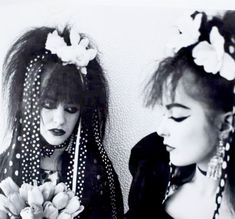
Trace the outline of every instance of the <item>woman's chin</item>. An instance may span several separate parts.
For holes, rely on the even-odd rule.
[[[182,158],[178,158],[177,156],[177,158],[173,156],[170,154],[170,159],[171,163],[175,166],[180,166],[178,167],[183,166],[187,166],[193,164],[194,162],[189,161]]]
[[[65,142],[66,139],[65,138],[61,138],[55,137],[57,138],[49,138],[45,139],[48,144],[57,146],[58,145],[59,145]]]

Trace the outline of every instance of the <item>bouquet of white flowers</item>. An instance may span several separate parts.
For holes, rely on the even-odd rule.
[[[13,180],[9,177],[0,182],[0,187],[4,195],[0,193],[0,218],[3,219],[13,218],[26,219],[72,219],[78,215],[83,211],[84,207],[81,205],[77,196],[75,196],[74,192],[68,189],[64,183],[60,183],[56,185],[51,182],[46,182],[39,187],[35,181],[33,185],[27,183],[23,183],[20,188]]]

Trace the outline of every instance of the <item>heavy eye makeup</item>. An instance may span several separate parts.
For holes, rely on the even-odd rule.
[[[51,99],[46,99],[41,101],[41,106],[42,108],[51,109],[55,109],[57,106],[57,102]]]
[[[173,108],[169,110],[168,113],[168,118],[176,122],[182,122],[188,118],[190,117],[190,112],[189,114],[188,110],[176,108]]]
[[[46,99],[42,101],[41,102],[41,107],[49,110],[56,109],[58,106],[58,102],[54,100],[50,99]],[[63,104],[64,110],[65,111],[71,114],[73,114],[79,111],[79,106],[76,104]]]
[[[189,107],[176,103],[172,103],[174,104],[171,104],[166,107],[168,112],[168,118],[176,122],[182,122],[188,118],[190,117],[190,108],[187,108]]]
[[[79,111],[79,107],[76,105],[70,104],[72,105],[65,105],[64,107],[66,112],[70,113],[71,114],[77,113]]]
[[[178,117],[170,116],[169,118],[175,121],[176,122],[181,122],[188,118],[190,116],[186,116]]]

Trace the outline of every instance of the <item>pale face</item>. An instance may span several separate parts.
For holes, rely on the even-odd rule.
[[[164,114],[162,115],[161,122],[157,130],[157,133],[164,138],[164,143],[166,146],[167,151],[169,151],[170,155],[170,159],[173,164],[177,166],[183,166],[192,164],[197,163],[202,169],[207,170],[207,165],[210,159],[214,155],[218,142],[218,138],[219,128],[216,127],[216,125],[213,126],[209,123],[207,115],[208,110],[204,104],[199,101],[194,99],[187,94],[184,87],[181,79],[176,89],[175,98],[173,102],[167,93],[163,98],[163,104]],[[218,118],[213,118],[216,120]]]
[[[62,102],[55,101],[54,97],[47,96],[41,103],[40,122],[40,133],[47,142],[52,145],[58,145],[64,143],[71,135],[78,120],[80,112],[80,108],[78,104]],[[42,79],[42,88],[43,88],[51,75],[51,68],[48,68],[47,72],[44,73]]]
[[[57,145],[61,144],[67,140],[70,135],[71,135],[78,120],[79,116],[79,106],[74,104],[69,104],[61,103],[57,104],[53,101],[48,99],[49,100],[45,100],[42,104],[41,114],[40,125],[40,132],[43,137],[49,144],[53,145]]]

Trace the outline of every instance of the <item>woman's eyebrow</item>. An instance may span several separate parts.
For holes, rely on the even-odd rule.
[[[173,103],[166,105],[166,108],[169,110],[173,108],[174,107],[181,108],[185,109],[190,110],[190,108],[186,106],[179,103]]]

